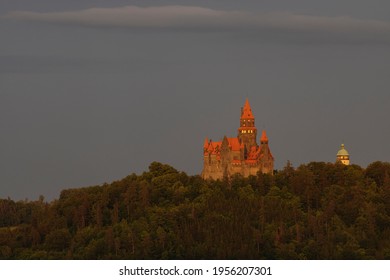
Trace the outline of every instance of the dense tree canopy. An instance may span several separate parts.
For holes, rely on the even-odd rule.
[[[283,170],[276,171],[273,176],[265,174],[244,178],[238,175],[220,181],[204,180],[197,176],[189,176],[168,165],[152,162],[148,171],[140,175],[132,174],[121,180],[100,186],[63,190],[57,200],[47,203],[42,196],[38,201],[13,201],[9,199],[0,199],[0,259],[390,259],[390,163],[374,162],[364,169],[356,165],[349,166],[320,162],[313,162],[294,168],[288,163]]]

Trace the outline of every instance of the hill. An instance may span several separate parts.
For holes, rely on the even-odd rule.
[[[276,171],[274,175],[262,174],[246,178],[237,175],[227,180],[218,181],[204,180],[198,176],[189,176],[168,165],[152,162],[148,171],[140,175],[132,174],[121,180],[99,186],[63,190],[57,200],[48,203],[42,198],[37,201],[14,201],[7,199],[0,199],[0,259],[7,259],[390,259],[390,163],[374,162],[364,169],[357,165],[348,166],[321,162],[313,162],[294,168],[288,164],[283,170]]]

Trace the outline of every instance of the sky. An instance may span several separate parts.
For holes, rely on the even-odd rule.
[[[390,132],[389,128],[390,88],[390,2],[378,0],[330,0],[326,1],[304,0],[257,1],[215,0],[180,1],[148,0],[0,0],[0,198],[36,200],[42,194],[48,202],[58,197],[62,189],[99,185],[120,179],[132,173],[141,174],[154,161],[166,163],[191,175],[200,174],[203,161],[203,144],[205,137],[218,141],[224,136],[235,137],[239,126],[240,109],[248,97],[255,117],[258,130],[266,129],[276,168],[281,170],[289,159],[294,167],[313,161],[333,162],[342,142],[351,155],[351,162],[364,167],[375,161],[390,161]]]

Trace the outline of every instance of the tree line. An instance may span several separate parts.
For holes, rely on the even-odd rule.
[[[189,176],[168,165],[156,162],[151,163],[148,171],[140,175],[132,174],[120,180],[107,184],[77,189],[67,189],[62,191],[58,199],[47,203],[42,196],[36,201],[14,201],[10,199],[0,199],[0,259],[390,259],[390,163],[377,161],[364,168],[357,165],[346,166],[341,164],[313,162],[295,168],[288,162],[282,170],[275,171],[274,175],[260,174],[246,178],[237,175],[221,180],[204,180],[199,176]]]

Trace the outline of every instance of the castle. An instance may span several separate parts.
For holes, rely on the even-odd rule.
[[[244,107],[241,109],[240,126],[238,129],[238,136],[231,138],[224,137],[222,141],[218,142],[209,141],[206,137],[203,148],[204,164],[202,174],[203,179],[221,179],[237,173],[245,177],[255,175],[259,172],[272,174],[274,166],[274,159],[272,154],[268,145],[268,138],[264,129],[260,139],[260,145],[257,144],[257,129],[255,126],[255,119],[250,106],[248,99],[246,99]]]

